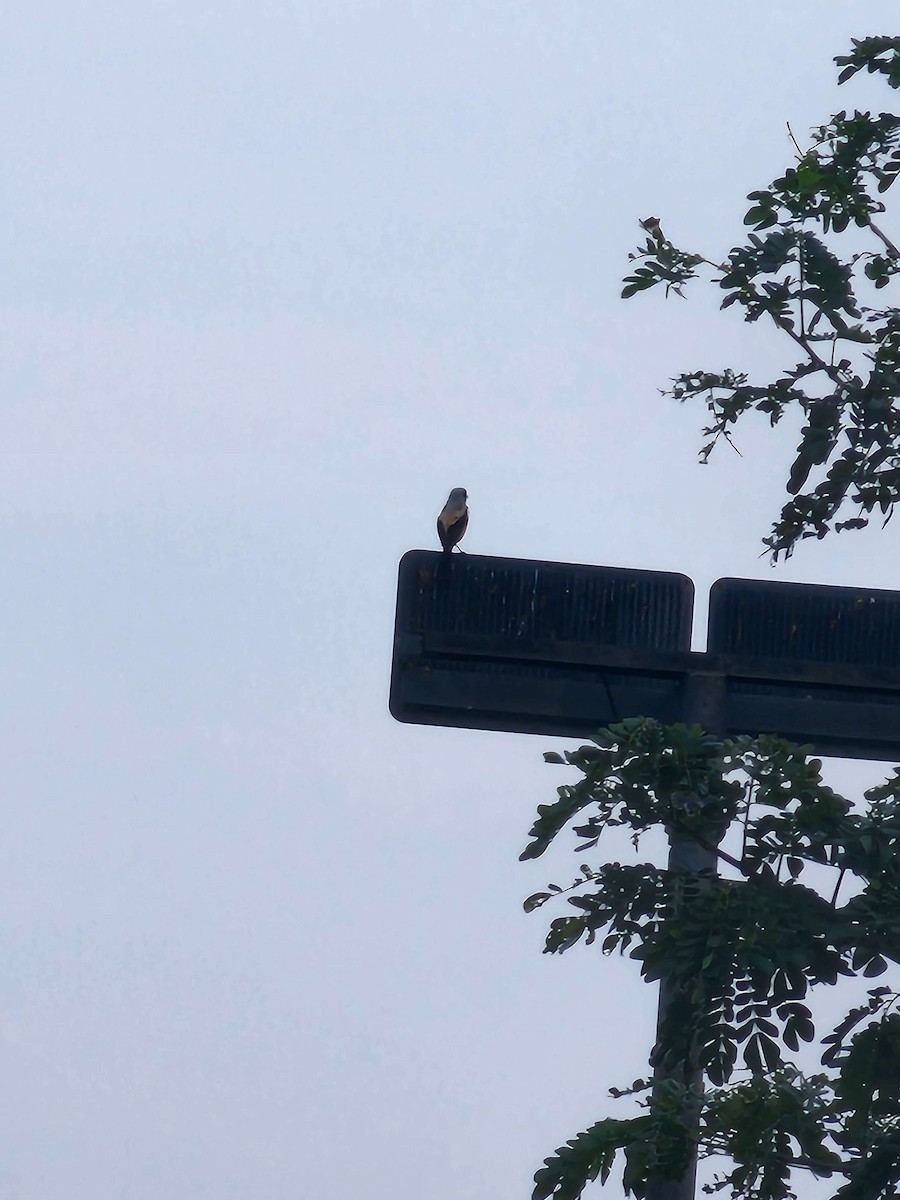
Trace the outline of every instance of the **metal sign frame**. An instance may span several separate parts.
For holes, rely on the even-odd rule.
[[[828,756],[900,761],[900,592],[728,579],[716,581],[710,594],[710,651],[689,651],[694,586],[685,576],[668,573],[410,550],[401,560],[389,710],[403,722],[585,738],[602,726],[630,716],[651,716],[667,724],[691,718],[700,693],[710,727],[725,735],[774,733]]]

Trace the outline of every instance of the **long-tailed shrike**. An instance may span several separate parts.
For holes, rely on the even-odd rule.
[[[464,488],[458,487],[453,489],[437,520],[437,531],[444,553],[449,555],[464,535],[468,522],[467,494]]]

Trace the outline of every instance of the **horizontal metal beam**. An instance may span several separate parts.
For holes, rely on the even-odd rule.
[[[594,667],[681,676],[698,671],[732,680],[767,681],[872,690],[896,691],[900,696],[900,669],[856,666],[689,651],[668,651],[592,643],[498,637],[476,634],[427,633],[419,635],[401,635],[397,645],[398,652],[418,656],[446,656],[505,662]]]
[[[700,684],[716,694],[716,728],[725,735],[771,733],[814,746],[817,753],[828,756],[900,761],[900,672],[836,668],[825,671],[817,664],[785,664],[715,655],[603,648],[558,647],[555,657],[546,646],[521,646],[514,654],[492,652],[483,639],[462,635],[428,635],[398,639],[391,690],[390,710],[399,721],[585,738],[604,725],[632,716],[650,716],[664,723],[695,720],[696,703],[686,696]]]

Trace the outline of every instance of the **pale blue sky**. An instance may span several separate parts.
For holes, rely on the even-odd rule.
[[[656,1002],[631,965],[589,952],[542,958],[544,915],[524,916],[520,900],[575,862],[517,863],[534,811],[561,779],[541,758],[547,739],[396,725],[386,711],[396,565],[405,549],[434,545],[434,517],[453,485],[470,490],[469,551],[684,571],[703,595],[718,575],[772,575],[758,544],[778,508],[794,431],[749,430],[705,470],[695,464],[701,416],[657,395],[678,370],[729,365],[760,372],[794,360],[771,330],[746,326],[700,290],[689,303],[618,299],[639,216],[660,215],[674,240],[720,255],[737,238],[747,192],[768,182],[791,158],[785,121],[799,134],[840,107],[889,107],[894,96],[866,78],[837,91],[831,57],[863,34],[889,32],[896,2],[734,5],[508,0],[218,3],[31,0],[6,15],[4,55],[3,407],[0,411],[0,546],[6,566],[0,598],[7,817],[0,845],[2,1110],[0,1114],[0,1200],[398,1200],[519,1200],[545,1154],[612,1106],[605,1089],[642,1073]],[[898,526],[803,548],[775,577],[896,588]],[[838,764],[833,778],[848,788],[874,771]]]

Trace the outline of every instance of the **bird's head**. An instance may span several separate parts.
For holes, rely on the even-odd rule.
[[[465,488],[458,487],[451,490],[448,500],[448,504],[452,504],[461,505],[466,503],[467,499],[467,493]]]

